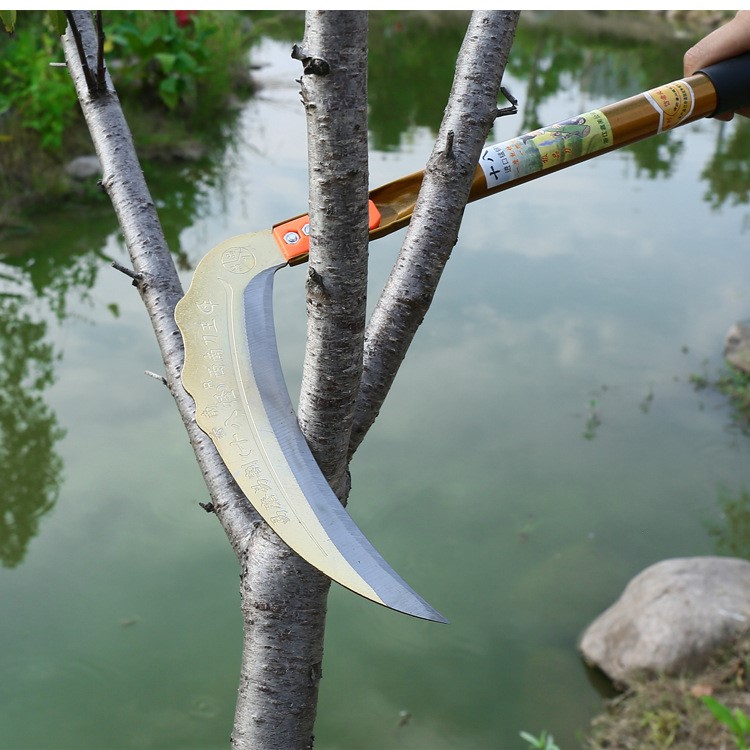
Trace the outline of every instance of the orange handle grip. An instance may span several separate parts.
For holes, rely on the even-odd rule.
[[[292,266],[306,261],[309,253],[309,235],[310,231],[309,214],[305,214],[273,226],[272,232],[284,255]],[[368,203],[369,227],[371,231],[377,227],[381,220],[381,214],[371,199]]]

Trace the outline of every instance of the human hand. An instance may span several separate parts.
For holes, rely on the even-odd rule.
[[[687,77],[701,68],[750,51],[750,11],[739,11],[732,20],[710,33],[685,53],[684,58],[684,73]],[[716,116],[716,119],[728,121],[734,117],[733,111]],[[750,107],[737,110],[739,114],[750,118]]]

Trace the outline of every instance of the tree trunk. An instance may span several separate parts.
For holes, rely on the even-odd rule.
[[[510,12],[475,12],[459,57],[453,91],[404,248],[368,330],[366,351],[363,338],[367,252],[366,16],[365,12],[308,12],[304,44],[296,51],[305,68],[301,85],[309,125],[312,241],[308,285],[308,343],[300,406],[300,424],[319,463],[342,502],[348,494],[348,460],[374,419],[416,329],[423,317],[456,238],[473,171],[494,115],[497,93],[519,14]],[[173,309],[183,294],[113,86],[97,63],[97,34],[88,11],[73,11],[70,17],[80,31],[82,58],[70,27],[63,39],[66,59],[103,171],[103,185],[112,200],[132,261],[137,285],[150,316],[165,364],[167,385],[175,399],[210,492],[215,511],[240,561],[244,635],[241,674],[232,746],[245,750],[293,750],[311,747],[321,669],[327,593],[330,581],[290,551],[256,514],[227,471],[209,439],[195,424],[193,402],[180,383],[184,352]],[[364,349],[366,380],[360,389]],[[86,77],[83,60],[98,81]]]
[[[367,221],[367,97],[367,12],[320,12],[307,13],[305,38],[294,54],[303,64],[301,88],[308,121],[311,245],[307,287],[308,339],[299,410],[300,425],[323,472],[342,502],[348,494],[347,452],[349,433],[362,364],[368,234]],[[322,660],[327,598],[330,581],[289,551],[276,535],[265,528],[254,538],[250,565],[243,565],[241,586],[245,627],[242,676],[233,743],[237,748],[311,748]]]
[[[174,319],[174,309],[183,292],[133,146],[132,139],[115,92],[108,77],[106,91],[90,90],[70,26],[63,40],[66,58],[103,172],[102,184],[112,200],[133,265],[137,285],[152,322],[166,367],[166,382],[176,401],[208,487],[214,509],[240,561],[242,606],[245,627],[241,673],[233,745],[242,748],[303,748],[310,747],[322,653],[322,632],[328,579],[292,554],[260,519],[236,485],[207,436],[195,425],[193,401],[182,387],[180,375],[184,360],[182,340]],[[97,36],[89,11],[73,11],[72,18],[77,28],[90,72],[97,69]]]

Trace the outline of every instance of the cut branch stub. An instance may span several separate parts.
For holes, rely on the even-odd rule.
[[[295,44],[292,49],[291,58],[302,61],[303,69],[303,73],[307,75],[312,75],[327,76],[331,71],[330,65],[325,59],[311,55],[299,45]]]

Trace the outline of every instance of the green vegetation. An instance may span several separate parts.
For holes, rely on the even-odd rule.
[[[2,23],[4,30],[9,34],[13,33],[17,16],[17,11],[0,11],[0,23]]]
[[[192,153],[203,153],[222,140],[224,126],[231,121],[236,101],[252,93],[248,52],[257,37],[250,13],[229,11],[116,11],[104,14],[105,58],[143,159],[168,159],[184,157],[187,142]],[[20,210],[45,201],[76,193],[75,188],[65,176],[61,166],[74,157],[92,152],[90,141],[77,104],[74,88],[64,67],[51,65],[64,59],[56,22],[61,14],[21,10],[12,24],[8,12],[1,18],[5,28],[14,28],[12,35],[0,35],[0,226],[17,224]]]
[[[181,105],[194,110],[198,97],[198,82],[209,70],[209,37],[217,31],[216,25],[206,24],[202,18],[188,19],[185,26],[179,25],[173,13],[156,13],[146,27],[138,23],[138,15],[131,13],[111,26],[108,36],[111,56],[119,60],[118,77],[123,88],[130,88],[141,94],[142,101],[150,101],[152,106],[159,101],[171,111]],[[185,29],[188,25],[194,27],[189,34]]]
[[[750,374],[728,365],[715,382],[715,387],[729,399],[735,411],[737,421],[745,430],[750,423]]]
[[[733,417],[734,422],[743,432],[747,432],[750,427],[750,374],[734,367],[727,363],[724,368],[713,379],[708,373],[694,374],[690,376],[689,380],[696,390],[713,389],[727,397],[734,410]]]
[[[153,108],[162,107],[183,117],[187,115],[193,125],[205,125],[222,112],[233,95],[248,95],[251,90],[247,52],[256,36],[251,33],[252,25],[247,15],[228,11],[214,12],[121,11],[107,15],[107,44],[105,51],[111,67],[116,71],[116,85],[122,98],[136,100],[142,105]]]
[[[12,118],[24,129],[36,131],[41,147],[52,150],[61,148],[63,132],[73,119],[76,102],[75,92],[63,72],[50,66],[49,62],[59,58],[60,49],[59,43],[48,23],[42,23],[35,19],[34,33],[17,34],[10,40],[3,40],[2,55],[0,59],[0,117],[4,118],[1,122],[10,126]],[[12,129],[1,128],[0,137],[7,143],[13,140]]]
[[[750,717],[739,708],[732,710],[711,696],[703,696],[702,700],[718,721],[728,728],[731,733],[736,746],[740,750],[750,750]]]
[[[723,523],[719,525],[710,525],[707,530],[710,535],[716,540],[716,553],[750,560],[750,493],[744,490],[740,491],[738,495],[734,496],[725,488],[720,488],[718,496],[718,505],[720,509]]]
[[[559,746],[555,743],[553,736],[544,731],[537,737],[527,732],[522,731],[520,734],[521,738],[525,740],[530,748],[534,748],[540,750],[560,750]]]

